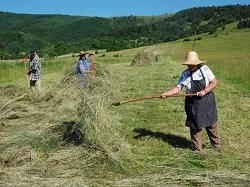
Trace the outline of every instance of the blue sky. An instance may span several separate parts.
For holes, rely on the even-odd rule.
[[[161,15],[167,13],[175,13],[181,10],[194,7],[209,6],[221,6],[226,5],[239,4],[243,5],[245,4],[250,5],[250,0],[91,0],[49,0],[0,0],[0,11],[9,12],[19,13],[36,14],[59,14],[68,15],[91,16],[95,16],[102,17],[127,16],[131,15],[138,16],[146,16]]]

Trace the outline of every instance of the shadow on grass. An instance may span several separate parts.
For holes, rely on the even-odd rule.
[[[63,135],[63,139],[64,143],[71,143],[75,145],[79,145],[83,143],[84,142],[84,138],[83,125],[74,121],[65,121],[61,123],[65,126],[65,130]]]
[[[133,137],[134,139],[138,139],[144,137],[150,137],[163,140],[165,142],[169,143],[171,146],[181,148],[191,148],[191,143],[186,138],[179,136],[171,134],[167,134],[159,132],[154,132],[144,128],[137,128],[132,131],[137,133],[139,134]]]

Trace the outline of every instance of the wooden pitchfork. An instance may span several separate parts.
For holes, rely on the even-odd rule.
[[[141,98],[139,98],[131,99],[119,102],[115,102],[110,105],[118,106],[122,104],[129,103],[129,102],[133,102],[143,100],[157,98],[161,98],[161,96],[157,95],[155,96],[149,96]],[[170,97],[184,97],[189,96],[187,97],[197,96],[197,94],[175,94],[177,95],[167,96]]]

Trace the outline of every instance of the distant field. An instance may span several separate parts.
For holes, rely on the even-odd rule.
[[[94,60],[97,64],[96,74],[90,80],[89,86],[85,93],[80,93],[77,88],[77,81],[75,75],[75,59],[71,57],[64,57],[42,62],[43,69],[42,92],[32,92],[26,88],[27,82],[23,62],[0,62],[0,157],[0,186],[32,186],[36,187],[45,186],[127,186],[152,186],[156,187],[171,186],[235,186],[244,187],[250,185],[250,142],[249,138],[250,112],[250,34],[249,30],[237,31],[231,23],[224,31],[218,31],[216,35],[201,35],[202,39],[195,42],[195,49],[198,53],[201,60],[205,60],[216,76],[219,84],[215,92],[219,117],[218,122],[221,134],[222,144],[222,151],[213,150],[204,130],[203,135],[204,151],[201,155],[193,153],[190,149],[189,129],[185,127],[184,98],[154,99],[129,103],[118,106],[111,106],[112,102],[122,101],[130,99],[160,94],[174,85],[178,80],[180,74],[186,67],[182,65],[186,52],[192,49],[193,41],[183,42],[182,40],[139,48],[107,53],[103,50]],[[159,62],[151,66],[140,67],[130,66],[135,55],[140,51],[144,51],[159,55]],[[71,141],[67,144],[67,140],[79,141],[84,138],[84,144],[76,145]],[[106,57],[99,57],[104,53]]]
[[[26,79],[27,79],[25,72],[26,72],[25,67],[28,68],[28,62],[25,63],[21,60],[13,60],[9,61],[1,61],[0,64],[0,83],[6,83],[11,82],[13,83],[20,80],[21,82]],[[67,57],[62,60],[59,58],[52,61],[47,61],[43,59],[41,59],[43,74],[44,76],[49,75],[54,73],[58,73],[59,74],[63,72],[67,66],[71,64],[74,60],[72,57]]]

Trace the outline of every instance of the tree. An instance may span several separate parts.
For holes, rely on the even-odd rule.
[[[12,42],[8,45],[7,46],[8,51],[15,56],[21,52],[21,50],[20,45],[18,41],[14,41]]]

